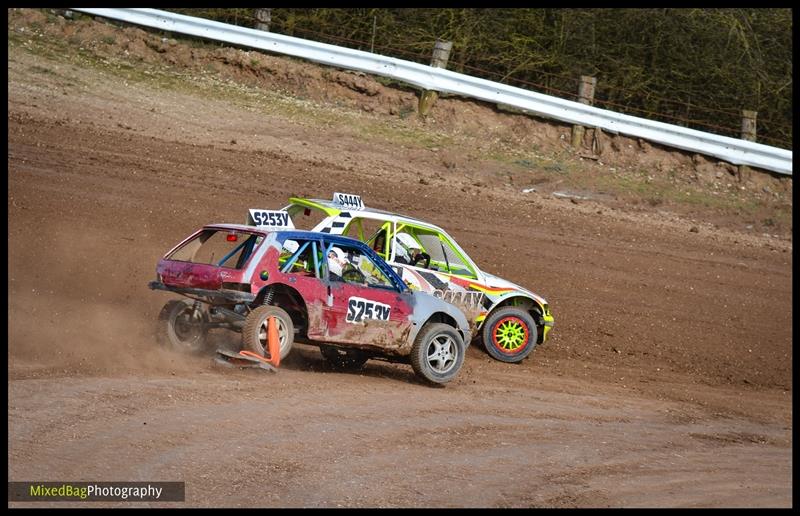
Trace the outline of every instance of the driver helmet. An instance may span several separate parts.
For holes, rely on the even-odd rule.
[[[396,246],[399,255],[410,261],[413,254],[413,250],[422,250],[421,246],[417,242],[412,236],[404,232],[400,232],[395,235],[396,242],[401,245]]]
[[[329,268],[330,272],[339,276],[343,275],[342,274],[343,268],[346,262],[346,258],[345,254],[341,248],[335,246],[330,249],[329,254],[328,260]],[[330,253],[332,253],[336,256],[332,257],[331,258]]]
[[[283,248],[287,250],[289,253],[293,254],[298,250],[299,246],[298,242],[297,242],[293,240],[286,240],[283,245]]]

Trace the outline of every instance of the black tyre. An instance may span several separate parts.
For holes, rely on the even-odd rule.
[[[443,323],[429,323],[421,329],[413,345],[410,357],[410,362],[415,373],[429,382],[436,384],[444,384],[449,382],[457,375],[464,361],[465,349],[462,337],[453,327]]]
[[[206,350],[208,330],[208,312],[206,306],[201,304],[196,311],[192,300],[170,300],[164,305],[159,314],[156,335],[159,343],[178,351],[193,353],[200,353]]]
[[[499,361],[513,363],[521,361],[531,353],[537,344],[538,332],[534,319],[528,312],[521,308],[511,306],[507,306],[498,309],[491,313],[484,323],[482,331],[482,339],[486,350],[490,356]]]
[[[326,345],[320,345],[320,350],[322,355],[329,364],[335,369],[351,371],[361,369],[369,358],[367,354],[360,350],[354,349],[342,349],[334,346]]]
[[[268,326],[270,317],[274,317],[277,322],[280,345],[280,360],[284,359],[291,350],[294,338],[294,327],[290,316],[286,311],[276,306],[262,305],[251,311],[246,318],[242,332],[242,348],[264,356],[268,356]]]

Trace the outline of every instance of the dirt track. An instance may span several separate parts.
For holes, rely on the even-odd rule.
[[[390,146],[345,124],[321,125],[220,98],[123,79],[100,68],[83,68],[9,44],[8,120],[9,480],[186,480],[187,506],[688,507],[788,507],[792,505],[792,241],[689,222],[658,210],[627,211],[598,202],[575,203],[540,192],[526,194],[491,177],[491,163],[469,163],[449,178],[437,153],[408,144]],[[209,357],[188,359],[157,348],[150,331],[167,294],[146,289],[160,255],[203,222],[242,222],[247,207],[280,208],[292,194],[327,198],[334,190],[360,193],[369,205],[419,216],[446,227],[482,267],[546,296],[557,321],[550,340],[519,365],[501,364],[473,346],[457,381],[440,390],[417,383],[410,367],[370,362],[360,375],[328,370],[316,349],[299,345],[276,375],[215,370]],[[223,331],[214,337],[225,343],[237,337]]]

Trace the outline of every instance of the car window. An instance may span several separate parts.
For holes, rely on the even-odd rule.
[[[208,229],[203,231],[169,256],[168,259],[194,263],[215,265],[228,268],[239,269],[243,268],[256,248],[263,240],[263,236],[240,231],[235,231]]]
[[[420,244],[420,251],[430,256],[430,262],[424,261],[419,261],[415,265],[435,270],[472,278],[476,277],[470,266],[464,262],[446,236],[438,232],[430,230],[407,225],[398,227],[398,236],[402,233],[406,233]],[[402,240],[395,238],[395,256],[397,261],[409,260],[413,253],[408,249],[408,245],[404,245]]]
[[[320,209],[293,204],[286,209],[296,229],[311,230],[314,228],[327,217],[326,213]]]
[[[337,243],[330,243],[326,246],[325,255],[325,266],[329,273],[330,281],[340,281],[363,286],[394,289],[394,285],[390,279],[374,262],[371,257],[365,254],[359,248]]]
[[[321,277],[320,271],[320,267],[322,263],[322,256],[320,247],[318,242],[299,239],[286,239],[283,243],[279,257],[279,265],[282,272],[315,277]]]
[[[378,254],[386,260],[389,255],[389,250],[386,244],[388,232],[391,223],[386,221],[361,217],[354,217],[344,230],[343,234],[350,237],[366,243]]]

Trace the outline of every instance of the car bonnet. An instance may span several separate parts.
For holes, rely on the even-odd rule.
[[[547,301],[542,297],[529,290],[522,287],[514,283],[494,275],[482,271],[484,277],[488,286],[494,288],[508,288],[516,290],[532,298],[541,304],[547,304]]]

